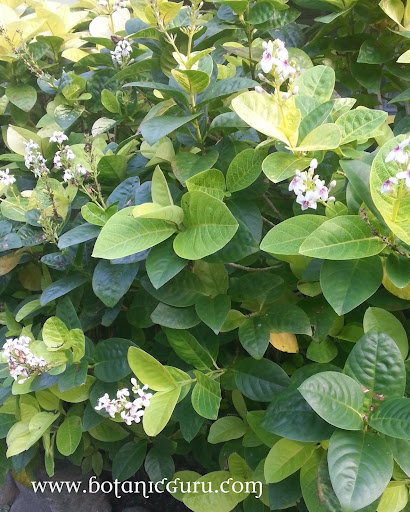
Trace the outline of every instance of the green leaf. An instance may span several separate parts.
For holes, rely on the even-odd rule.
[[[284,438],[278,441],[271,449],[266,458],[264,466],[264,475],[267,483],[273,483],[280,482],[300,469],[312,455],[316,447],[315,443],[304,443]]]
[[[9,101],[20,109],[25,112],[29,112],[33,108],[37,101],[37,94],[36,90],[32,86],[25,84],[15,85],[11,84],[6,87],[5,93]]]
[[[359,430],[363,428],[362,410],[364,399],[364,394],[359,384],[352,378],[336,372],[327,371],[312,376],[305,380],[298,389],[309,404],[325,421],[339,428],[347,430]]]
[[[380,149],[373,162],[370,177],[370,191],[375,205],[380,212],[385,222],[394,234],[407,244],[410,244],[410,226],[408,220],[410,212],[410,195],[405,193],[401,199],[396,198],[395,194],[381,193],[381,187],[383,183],[390,178],[395,176],[399,170],[397,164],[394,160],[386,164],[385,160],[387,156],[406,136],[402,135],[389,141]]]
[[[111,113],[120,113],[120,105],[116,97],[111,91],[107,89],[103,89],[101,93],[101,101],[105,109],[109,111]]]
[[[122,210],[111,217],[102,229],[94,248],[93,256],[97,258],[114,259],[131,255],[149,248],[158,244],[171,236],[176,230],[176,226],[169,222],[157,219],[141,218],[133,218],[132,213],[133,207],[127,207]]]
[[[163,207],[170,206],[174,204],[168,186],[165,176],[159,166],[156,166],[152,178],[151,194],[153,203],[155,203]]]
[[[173,250],[173,244],[172,240],[167,240],[157,245],[150,250],[146,262],[146,271],[151,282],[155,289],[159,289],[160,288],[174,277],[186,266],[187,260],[180,258]]]
[[[338,430],[331,436],[328,455],[329,472],[333,488],[344,511],[354,512],[367,506],[374,502],[383,492],[391,478],[393,467],[393,459],[387,443],[381,437],[369,432],[349,432]]]
[[[221,294],[214,297],[210,297],[203,295],[198,297],[195,303],[195,309],[198,316],[201,320],[217,334],[219,333],[228,315],[231,305],[231,301],[228,295]]]
[[[174,329],[164,328],[164,331],[171,346],[177,355],[184,361],[198,369],[204,370],[213,368],[214,364],[213,358],[209,353],[196,339],[196,338],[187,331]]]
[[[278,183],[284,180],[295,176],[295,170],[302,170],[306,168],[310,165],[311,159],[309,158],[298,157],[281,151],[277,151],[268,155],[263,161],[262,165],[262,169],[266,176],[274,183]]]
[[[256,360],[252,358],[245,358],[234,366],[235,383],[240,392],[248,398],[255,401],[269,402],[279,393],[289,385],[289,378],[282,368],[275,363],[267,359]]]
[[[268,431],[280,436],[297,441],[308,442],[317,442],[329,439],[334,430],[334,428],[322,419],[310,406],[297,389],[288,389],[283,390],[274,396],[266,412],[262,426]]]
[[[64,349],[64,345],[68,340],[69,336],[69,332],[66,326],[59,318],[55,317],[49,317],[44,324],[42,332],[43,341],[47,346],[49,350],[57,350]]]
[[[55,299],[60,297],[68,293],[88,281],[87,276],[80,274],[72,274],[55,282],[46,288],[43,292],[40,298],[40,302],[42,306],[47,304]]]
[[[397,481],[398,482],[390,482],[384,492],[377,508],[378,512],[399,512],[405,509],[409,499],[409,495],[406,483]]]
[[[195,485],[194,492],[190,492],[183,495],[183,501],[188,508],[194,512],[202,512],[214,510],[220,512],[229,512],[233,510],[237,504],[244,500],[247,495],[246,493],[237,493],[232,490],[232,481],[228,482],[231,476],[229,472],[223,471],[217,471],[206,474],[195,481],[199,483]],[[210,485],[212,489],[224,489],[225,492],[215,493],[216,492],[209,493],[208,490]],[[226,0],[231,6],[234,2],[245,3],[243,0]],[[241,481],[237,476],[234,480]]]
[[[331,99],[335,84],[335,72],[331,67],[320,65],[321,66],[316,66],[306,70],[295,80],[295,85],[299,86],[299,95],[314,98],[319,103],[323,103]]]
[[[380,110],[373,110],[362,107],[345,113],[336,120],[336,125],[340,128],[342,135],[341,144],[347,144],[356,140],[366,140],[376,135],[379,127],[387,118],[388,113]]]
[[[246,149],[235,156],[228,168],[226,176],[226,182],[228,191],[235,192],[249,187],[259,176],[261,172],[261,167],[264,160],[265,153],[264,152],[251,149]]]
[[[211,426],[208,437],[208,442],[212,444],[216,444],[236,439],[243,437],[247,429],[246,425],[240,418],[233,416],[227,416],[217,420]]]
[[[168,391],[176,387],[176,383],[175,381],[167,369],[153,357],[149,354],[138,348],[134,347],[130,347],[128,353],[128,362],[132,370],[136,376],[144,385],[146,384],[151,389],[157,391]]]
[[[381,404],[370,417],[369,421],[369,425],[375,429],[389,436],[401,439],[410,440],[410,398],[394,398]]]
[[[394,438],[386,435],[386,439],[393,453],[393,457],[402,470],[409,476],[410,474],[410,441],[401,439]]]
[[[143,426],[147,435],[152,436],[158,435],[167,425],[170,419],[180,395],[180,387],[176,387],[167,391],[162,391],[154,394],[150,401],[150,405],[146,409],[143,418]]]
[[[320,274],[320,283],[322,291],[326,299],[339,316],[348,313],[361,304],[374,294],[381,284],[383,276],[383,267],[380,257],[375,256],[364,259],[340,261],[334,261],[328,260],[323,263]]]
[[[344,372],[369,390],[369,396],[371,397],[375,394],[383,394],[388,398],[402,397],[405,390],[406,376],[403,358],[396,344],[388,335],[374,331],[370,331],[363,336],[354,346],[346,361]]]
[[[82,434],[82,430],[81,417],[72,415],[74,416],[67,416],[63,423],[59,427],[57,433],[56,440],[56,444],[59,451],[63,456],[68,456],[74,453],[78,446],[81,440]]]
[[[56,108],[54,112],[55,120],[58,125],[64,130],[66,130],[72,126],[80,117],[83,113],[85,109],[84,105],[75,106],[71,106],[63,104],[59,104]]]
[[[92,225],[88,224],[82,224],[66,232],[59,237],[58,248],[63,249],[75,245],[79,244],[86,241],[91,240],[97,237],[101,231],[99,226]]]
[[[107,155],[102,157],[99,161],[97,166],[98,178],[99,183],[104,186],[111,187],[118,185],[126,178],[127,160],[125,156],[121,155]]]
[[[223,247],[232,239],[238,228],[238,223],[225,204],[203,192],[196,191],[187,193],[182,197],[181,204],[184,214],[184,225],[186,229],[178,234],[174,241],[174,249],[178,256],[188,259],[200,259],[215,252]]]
[[[84,219],[89,223],[99,226],[104,226],[111,216],[117,212],[117,206],[113,205],[104,210],[99,206],[91,202],[84,205],[81,209],[81,213]],[[99,232],[96,232],[96,236],[97,236]]]
[[[306,214],[290,218],[282,222],[270,230],[261,242],[261,250],[273,254],[298,255],[301,245],[307,238],[328,219],[322,216]]]
[[[147,445],[146,441],[140,440],[137,442],[129,442],[121,446],[121,447],[117,452],[114,457],[112,465],[112,473],[113,479],[121,482],[130,478],[139,470],[143,463],[146,453]]]
[[[257,82],[248,78],[238,77],[232,77],[216,81],[209,86],[203,95],[200,102],[197,105],[197,107],[205,104],[218,98],[224,97],[245,89],[253,88],[259,84]],[[243,2],[243,0],[233,0],[236,1]]]
[[[247,318],[239,328],[238,335],[242,346],[253,358],[258,360],[262,358],[268,348],[270,336],[270,331],[268,326],[258,318]]]
[[[289,140],[281,128],[283,118],[278,104],[267,95],[258,93],[253,91],[244,93],[233,99],[232,103],[232,107],[239,117],[251,127],[267,136],[281,141],[289,145]]]
[[[92,284],[93,290],[96,296],[108,307],[114,307],[118,302],[128,291],[138,271],[138,264],[113,264],[109,261],[105,260],[101,260],[94,270]]]
[[[104,382],[115,382],[121,380],[131,373],[131,369],[128,363],[127,358],[128,351],[130,347],[135,346],[132,342],[128,340],[120,338],[111,338],[109,339],[99,341],[95,349],[94,356],[95,363],[94,370],[95,376],[100,380]]]
[[[187,92],[190,92],[194,94],[198,94],[204,91],[208,86],[210,82],[210,77],[206,72],[198,70],[191,70],[172,69],[172,75],[180,86]]]
[[[269,327],[270,331],[277,333],[283,333],[306,334],[310,336],[312,335],[311,323],[305,312],[299,307],[293,304],[277,304],[268,310],[263,317],[265,322]]]
[[[298,146],[293,148],[293,151],[306,152],[328,150],[335,149],[339,147],[341,140],[341,133],[339,127],[333,123],[326,123],[328,124],[323,124],[314,129],[309,133],[305,137]]]
[[[394,285],[399,288],[403,288],[407,286],[410,282],[410,259],[399,254],[391,253],[388,257],[386,261],[386,269],[387,275]]]
[[[324,223],[309,236],[302,244],[300,248],[300,253],[304,255],[316,258],[336,260],[344,260],[357,259],[372,256],[379,253],[383,250],[384,246],[383,242],[377,237],[373,235],[371,229],[360,217],[352,215],[335,217],[329,220]]]
[[[221,399],[220,383],[199,371],[195,369],[194,373],[197,379],[197,382],[194,387],[191,398],[193,408],[199,415],[212,420],[216,420],[218,416],[219,407]]]
[[[196,114],[192,115],[179,117],[163,115],[158,117],[154,117],[143,122],[140,128],[141,133],[148,144],[153,145],[160,140],[160,139],[173,132],[182,126],[197,118],[201,114]]]
[[[379,332],[385,333],[393,339],[398,347],[403,357],[406,358],[408,351],[408,341],[406,331],[401,322],[391,313],[381,308],[371,307],[366,310],[363,320],[364,331],[367,332],[371,330],[376,330]]]
[[[189,192],[196,191],[201,191],[208,194],[221,201],[222,201],[225,195],[225,178],[222,172],[216,169],[209,169],[194,175],[185,182]]]
[[[129,432],[126,431],[124,427],[110,419],[107,419],[98,425],[92,428],[88,431],[91,436],[99,441],[106,442],[110,442],[121,441],[129,436]]]
[[[79,403],[84,401],[88,399],[90,391],[91,386],[95,383],[95,376],[88,375],[84,383],[80,385],[61,392],[57,384],[49,388],[52,393],[62,400],[66,402],[73,403]]]
[[[302,140],[314,129],[325,123],[332,123],[332,118],[331,114],[335,106],[335,100],[331,100],[322,104],[315,108],[305,116],[303,118],[300,126],[299,133],[299,139]]]
[[[193,327],[200,323],[200,320],[196,314],[195,309],[192,307],[183,308],[170,306],[160,302],[151,315],[152,322],[165,327],[180,329],[188,329]]]

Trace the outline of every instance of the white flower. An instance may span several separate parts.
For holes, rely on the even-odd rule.
[[[148,385],[144,385],[143,387],[137,390],[138,395],[139,395],[141,400],[141,404],[145,407],[148,407],[150,404],[150,399],[151,399],[153,395],[150,393],[145,393],[145,390],[148,389]]]
[[[318,166],[318,161],[315,157],[311,162],[309,167],[311,168],[309,169],[316,170]]]
[[[117,397],[119,400],[123,400],[127,398],[125,397],[129,397],[130,394],[128,389],[126,388],[124,388],[117,391]]]
[[[134,422],[139,423],[144,414],[144,409],[150,405],[151,393],[145,393],[149,386],[145,385],[141,388],[135,378],[131,378],[132,392],[134,395],[138,394],[139,396],[132,401],[129,400],[130,393],[127,387],[117,390],[117,399],[111,400],[106,392],[98,401],[98,405],[94,408],[98,411],[103,409],[113,418],[115,418],[116,414],[120,414],[123,421],[128,425],[130,425]]]
[[[14,176],[10,174],[10,172],[8,168],[4,170],[0,170],[0,183],[6,186],[8,186],[14,183],[15,183],[16,180]]]
[[[390,177],[392,178],[389,178],[385,181],[383,183],[380,190],[381,193],[390,193],[398,183],[398,179],[394,177]]]
[[[303,194],[306,190],[307,185],[306,185],[308,180],[307,173],[303,173],[299,170],[295,170],[296,174],[292,181],[290,182],[289,187],[289,191],[294,191],[296,195],[298,195]]]
[[[396,178],[405,180],[406,187],[410,190],[410,164],[409,167],[407,171],[398,172],[396,175]]]
[[[2,351],[2,355],[7,361],[9,368],[10,375],[19,383],[23,383],[28,378],[32,375],[46,371],[47,367],[47,362],[41,357],[37,356],[31,352],[30,345],[31,339],[26,336],[21,336],[17,338],[8,339],[3,346]],[[19,377],[23,377],[23,379],[19,379]]]
[[[410,138],[408,138],[403,141],[390,152],[387,156],[385,160],[386,163],[393,161],[393,160],[401,164],[406,164],[409,160],[409,154],[402,149],[406,148],[409,144],[410,142]]]
[[[264,49],[261,62],[261,67],[264,73],[269,73],[272,69],[274,63],[273,50],[273,42],[271,41],[266,42],[263,42],[263,49]]]
[[[25,159],[25,164],[28,170],[32,171],[36,177],[40,177],[44,174],[47,174],[49,171],[46,165],[46,161],[40,151],[37,142],[36,144],[31,138],[29,141],[24,143],[26,152]]]
[[[69,139],[68,138],[62,131],[55,131],[52,135],[49,140],[51,142],[55,142],[59,144],[61,144],[65,141]]]
[[[118,42],[114,50],[110,52],[112,59],[113,63],[118,65],[125,66],[133,62],[133,59],[129,58],[132,52],[132,47],[128,40],[124,39]]]
[[[78,174],[83,176],[87,174],[87,170],[83,165],[79,164],[77,166],[77,171],[76,171]]]
[[[316,192],[311,190],[308,190],[305,195],[306,196],[301,195],[297,196],[296,202],[300,204],[303,211],[309,208],[316,209],[317,209],[317,201],[319,198]]]
[[[65,169],[64,171],[63,178],[64,182],[67,182],[73,180],[75,177],[73,173],[72,173],[70,169]]]

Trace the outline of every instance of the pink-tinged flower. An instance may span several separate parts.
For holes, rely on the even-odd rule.
[[[14,176],[10,174],[10,172],[8,168],[4,170],[0,170],[0,183],[4,185],[4,186],[8,186],[14,183],[15,183],[16,180]]]
[[[142,388],[138,389],[138,391],[137,392],[140,397],[141,403],[144,407],[148,407],[150,404],[150,399],[151,399],[153,395],[150,393],[145,393],[145,390],[148,389],[148,385],[144,385]]]
[[[255,92],[262,94],[264,94],[270,96],[270,94],[265,91],[262,87],[258,86],[255,87]]]
[[[106,392],[103,396],[98,399],[98,404],[99,405],[95,406],[95,410],[99,411],[100,410],[104,409],[109,405],[111,401],[109,396]]]
[[[300,195],[297,196],[296,202],[301,205],[302,210],[305,210],[309,208],[316,209],[317,209],[317,201],[319,198],[317,194],[318,193],[311,190],[308,190],[305,195],[306,196]]]
[[[381,193],[390,193],[398,183],[398,182],[397,178],[393,177],[392,177],[390,178],[389,178],[385,181],[383,183],[380,190]]]
[[[410,164],[409,167],[407,171],[398,172],[396,175],[396,178],[405,180],[406,187],[410,190]]]
[[[129,396],[130,394],[128,389],[126,388],[124,388],[117,391],[117,398],[120,400],[126,400]]]
[[[276,64],[276,73],[285,80],[295,75],[296,71],[296,69],[292,66],[291,65],[288,60],[279,60]]]
[[[409,160],[409,154],[403,150],[408,146],[410,142],[410,141],[409,137],[403,141],[390,152],[387,156],[385,160],[386,163],[393,161],[395,161],[401,164],[406,164]]]
[[[294,191],[296,195],[300,195],[304,193],[306,191],[308,178],[307,179],[307,174],[296,169],[295,174],[296,174],[292,181],[290,182],[289,187],[289,191]]]
[[[273,42],[271,41],[266,42],[263,42],[263,47],[264,51],[262,57],[261,63],[261,67],[264,73],[268,73],[270,72],[272,68],[274,63],[273,52]]]
[[[51,142],[55,142],[59,144],[61,144],[65,141],[69,139],[68,138],[62,131],[55,131],[52,135],[49,140]]]

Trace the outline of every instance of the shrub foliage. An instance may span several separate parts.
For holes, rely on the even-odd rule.
[[[410,467],[410,417],[408,341],[410,286],[410,116],[410,4],[395,0],[216,0],[204,6],[195,0],[190,5],[162,0],[81,0],[71,7],[31,1],[9,0],[0,4],[0,121],[2,129],[0,183],[0,267],[2,359],[0,397],[1,471],[30,472],[42,462],[53,476],[55,458],[66,457],[86,472],[108,470],[121,481],[131,478],[143,464],[152,481],[175,476],[185,482],[258,481],[264,485],[260,500],[245,492],[176,494],[193,512],[278,510],[398,512],[408,506]],[[193,465],[174,462],[194,458],[197,472],[185,470]]]

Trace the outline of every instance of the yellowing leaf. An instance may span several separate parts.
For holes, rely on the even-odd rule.
[[[289,333],[276,333],[270,332],[270,343],[277,349],[282,352],[291,353],[298,353],[299,349],[297,339],[295,334]]]
[[[77,62],[84,57],[88,55],[88,52],[85,51],[78,48],[70,48],[68,49],[63,51],[62,53],[62,57],[73,62]]]
[[[0,276],[2,276],[8,273],[16,267],[20,260],[22,256],[24,251],[20,250],[19,250],[12,253],[10,253],[0,258]]]
[[[406,286],[403,288],[399,288],[394,285],[387,275],[385,271],[382,283],[385,288],[392,294],[404,300],[410,300],[410,283]]]

